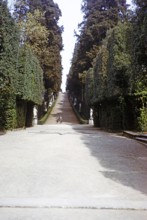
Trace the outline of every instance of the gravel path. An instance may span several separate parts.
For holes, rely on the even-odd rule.
[[[68,100],[67,94],[65,93],[61,93],[60,91],[58,98],[56,102],[56,104],[51,113],[51,114],[47,120],[45,124],[57,124],[56,120],[58,115],[61,115],[62,117],[62,123],[65,124],[79,124],[79,122],[73,111],[71,106]]]
[[[147,220],[147,148],[136,141],[114,133],[108,133],[88,125],[80,125],[74,115],[67,99],[67,95],[60,93],[55,107],[50,117],[45,125],[39,125],[24,130],[12,131],[0,136],[0,220],[125,220]],[[56,124],[56,114],[62,113],[63,117],[63,124]]]

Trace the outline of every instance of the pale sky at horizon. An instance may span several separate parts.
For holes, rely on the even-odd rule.
[[[58,4],[60,9],[62,13],[62,17],[60,18],[59,25],[63,25],[64,27],[64,31],[62,35],[63,41],[64,49],[61,53],[62,57],[62,64],[63,68],[62,77],[62,90],[65,91],[66,79],[66,75],[68,74],[71,63],[71,61],[73,53],[76,40],[76,37],[74,37],[74,30],[78,30],[77,29],[78,24],[82,21],[83,16],[80,9],[81,9],[82,0],[74,0],[73,4],[72,1],[68,0],[54,0],[54,2]],[[8,0],[10,7],[11,7],[14,1],[15,0]],[[127,3],[129,4],[133,1],[131,0],[127,0]]]

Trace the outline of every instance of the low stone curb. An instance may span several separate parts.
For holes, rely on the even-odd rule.
[[[131,131],[124,131],[123,134],[125,136],[136,140],[144,143],[147,144],[147,134],[139,133]]]

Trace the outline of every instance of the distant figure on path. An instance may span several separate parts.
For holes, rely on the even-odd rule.
[[[57,117],[56,122],[58,123],[62,123],[63,120],[61,115],[59,114]]]

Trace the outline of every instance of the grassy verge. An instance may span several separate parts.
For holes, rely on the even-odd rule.
[[[88,120],[87,120],[83,118],[82,117],[73,105],[70,103],[74,112],[75,112],[76,116],[78,119],[81,125],[82,124],[88,124],[89,123]]]
[[[43,125],[46,121],[47,120],[51,112],[55,105],[56,104],[56,101],[57,99],[54,101],[51,107],[49,107],[47,113],[40,120],[38,120],[38,123],[39,125]],[[57,97],[58,98],[58,97]]]

